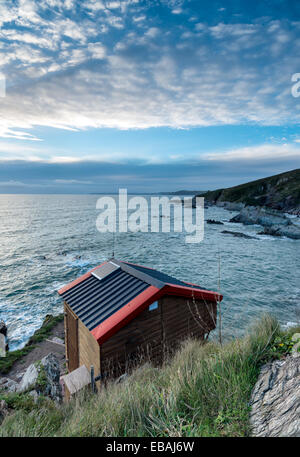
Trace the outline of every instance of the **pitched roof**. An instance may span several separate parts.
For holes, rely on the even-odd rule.
[[[106,340],[148,306],[163,295],[173,295],[188,296],[209,301],[221,300],[222,296],[214,292],[209,291],[197,285],[190,284],[153,269],[127,262],[123,262],[116,259],[110,259],[59,290],[58,292],[68,304],[72,310],[91,332],[100,344]]]

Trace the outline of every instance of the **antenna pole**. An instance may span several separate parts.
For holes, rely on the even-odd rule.
[[[112,258],[114,258],[115,244],[115,233],[113,230],[113,245],[112,254]]]

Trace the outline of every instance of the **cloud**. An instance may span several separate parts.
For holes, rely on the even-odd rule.
[[[1,70],[7,76],[7,97],[1,98],[0,111],[1,124],[0,135],[7,138],[35,140],[37,136],[32,130],[38,126],[65,129],[109,128],[128,129],[140,129],[155,127],[189,128],[195,126],[232,125],[244,123],[255,123],[263,125],[280,125],[300,122],[300,106],[291,95],[291,74],[298,71],[296,57],[299,45],[299,22],[268,17],[236,23],[199,21],[195,24],[189,20],[196,11],[187,1],[162,1],[164,14],[171,19],[163,22],[153,12],[150,3],[130,0],[112,1],[87,0],[83,2],[51,0],[36,2],[28,0],[16,0],[16,7],[9,8],[9,2],[0,4],[3,25],[0,38]],[[191,14],[180,15],[180,25],[175,13],[189,6]]]
[[[222,152],[210,153],[204,154],[201,158],[211,161],[217,161],[221,162],[226,161],[232,162],[241,161],[263,161],[267,160],[272,161],[277,160],[298,159],[300,162],[300,148],[292,144],[263,144],[258,146],[244,147],[235,149]]]

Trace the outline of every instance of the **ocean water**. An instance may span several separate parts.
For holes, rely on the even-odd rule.
[[[259,235],[256,240],[239,238],[223,234],[222,230],[240,231],[253,236],[262,229],[258,226],[246,226],[230,223],[229,219],[238,213],[215,207],[205,208],[205,218],[223,220],[224,225],[205,225],[204,240],[198,244],[186,244],[185,233],[128,233],[116,234],[114,242],[115,257],[159,269],[180,279],[201,285],[212,290],[218,290],[218,273],[220,257],[220,285],[223,296],[222,311],[223,333],[225,337],[241,336],[252,321],[265,312],[273,313],[284,326],[299,322],[300,296],[300,241]],[[96,209],[97,195],[0,195],[0,318],[8,324],[10,349],[21,348],[42,322],[47,313],[56,314],[62,312],[62,301],[56,292],[59,288],[110,257],[113,250],[113,237],[111,233],[98,233],[95,222],[100,211]]]

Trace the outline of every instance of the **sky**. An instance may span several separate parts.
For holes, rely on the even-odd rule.
[[[0,9],[0,193],[72,193],[117,192],[119,188],[127,188],[129,192],[148,192],[173,191],[182,189],[203,190],[227,187],[300,167],[300,53],[300,2],[296,0],[219,0],[38,0],[1,0]]]

